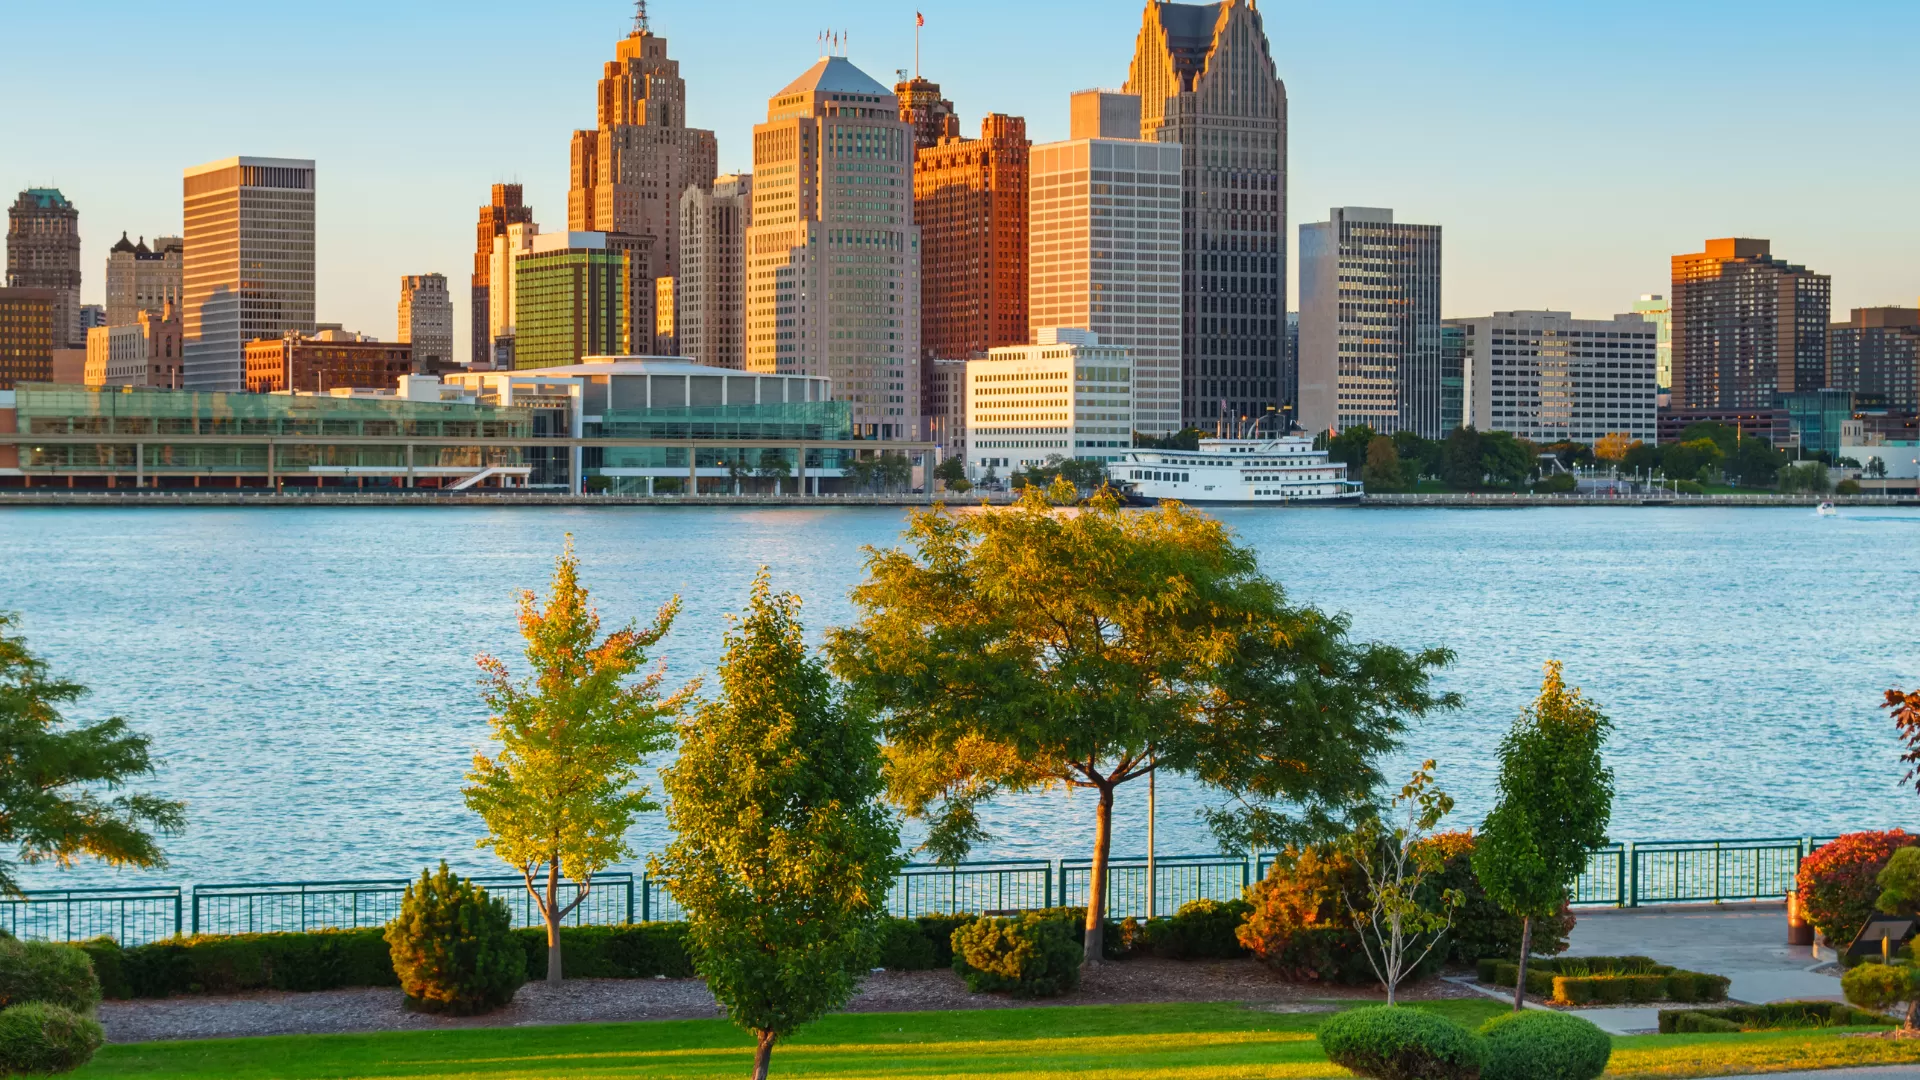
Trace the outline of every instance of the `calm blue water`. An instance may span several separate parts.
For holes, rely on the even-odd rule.
[[[488,738],[473,656],[491,650],[518,660],[514,592],[544,585],[564,533],[572,532],[604,617],[648,616],[674,593],[686,603],[664,656],[673,684],[705,672],[757,566],[771,566],[778,587],[802,594],[813,633],[851,616],[845,594],[860,573],[861,545],[893,543],[905,516],[883,509],[324,509],[10,510],[0,515],[0,608],[18,610],[32,645],[62,673],[94,688],[77,716],[122,715],[151,735],[165,764],[155,786],[189,803],[190,832],[171,843],[175,867],[157,875],[34,868],[31,882],[196,882],[408,874],[441,856],[468,870],[497,870],[457,792],[472,755]],[[1459,653],[1443,682],[1466,695],[1466,709],[1424,722],[1411,733],[1402,765],[1432,756],[1467,825],[1486,813],[1497,740],[1537,687],[1541,662],[1555,656],[1617,722],[1615,836],[1635,840],[1800,834],[1914,822],[1920,797],[1901,787],[1896,745],[1877,703],[1884,687],[1920,681],[1913,598],[1920,575],[1920,513],[1859,510],[1823,521],[1804,509],[1229,510],[1222,513],[1296,598],[1351,614],[1355,634],[1411,647],[1443,643]],[[1004,800],[991,814],[996,856],[1080,855],[1091,844],[1091,800],[1051,794]],[[1205,794],[1171,782],[1160,788],[1161,852],[1213,850],[1194,814]],[[1120,835],[1144,827],[1144,785],[1122,792]],[[656,814],[633,837],[643,852],[664,841]]]

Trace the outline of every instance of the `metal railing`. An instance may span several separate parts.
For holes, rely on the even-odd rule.
[[[409,878],[204,885],[185,890],[178,887],[32,890],[23,898],[0,899],[0,927],[17,937],[69,941],[108,936],[130,946],[183,934],[233,934],[382,926],[396,915]],[[1713,903],[1780,898],[1793,888],[1800,862],[1833,837],[1785,838],[1611,843],[1593,853],[1573,889],[1573,905],[1632,907],[1664,903]],[[887,910],[896,917],[1037,909],[1086,904],[1091,860],[1066,858],[907,865],[887,891]],[[1264,852],[1251,857],[1210,855],[1159,856],[1154,865],[1154,914],[1170,915],[1191,899],[1233,900],[1267,874],[1277,856]],[[680,920],[684,912],[662,883],[643,875],[611,871],[596,875],[587,898],[566,917],[567,926]],[[1114,856],[1108,867],[1108,912],[1116,919],[1147,914],[1147,868],[1145,856]],[[508,903],[517,926],[540,926],[534,905],[518,875],[484,875],[471,879]],[[562,897],[570,901],[577,886],[562,882]]]

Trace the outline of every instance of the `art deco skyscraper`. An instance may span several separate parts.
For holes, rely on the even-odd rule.
[[[897,96],[840,56],[826,56],[769,100],[768,121],[754,128],[754,202],[748,240],[748,364],[749,370],[830,377],[834,399],[851,402],[854,431],[867,438],[911,439],[919,418],[920,234],[912,219],[912,128],[900,119]]]
[[[510,225],[532,223],[533,210],[523,204],[522,184],[496,184],[492,186],[490,204],[480,207],[471,288],[470,333],[470,364],[477,367],[490,365],[493,355],[493,335],[489,314],[496,309],[491,298],[493,258],[496,238],[505,237]]]
[[[1183,424],[1214,429],[1224,400],[1230,421],[1263,415],[1269,406],[1282,406],[1287,284],[1287,97],[1273,62],[1259,11],[1249,0],[1196,5],[1147,1],[1125,90],[1141,99],[1141,139],[1181,144],[1184,151],[1182,366]]]
[[[751,220],[752,174],[732,174],[718,177],[710,189],[690,188],[681,196],[681,248],[677,327],[680,353],[703,365],[745,369],[745,241]]]
[[[236,157],[187,169],[184,178],[185,253],[183,271],[184,386],[188,390],[237,391],[245,390],[244,345],[254,340],[315,331],[315,168],[312,160]]]
[[[952,102],[942,97],[940,85],[916,75],[895,84],[894,91],[899,103],[901,120],[912,126],[915,152],[937,145],[944,138],[958,138],[960,134],[958,118]]]
[[[9,209],[5,285],[12,288],[53,289],[59,294],[53,313],[56,348],[81,347],[86,337],[81,326],[80,304],[81,272],[77,210],[59,190],[47,188],[24,190]]]
[[[182,277],[184,262],[184,241],[178,237],[157,237],[150,247],[143,237],[134,243],[124,234],[110,250],[106,271],[107,295],[105,326],[135,326],[143,312],[164,312],[169,302],[177,308],[182,305]]]
[[[1433,440],[1446,436],[1443,418],[1443,348],[1440,318],[1442,227],[1395,222],[1390,208],[1343,207],[1330,210],[1329,221],[1300,227],[1299,422],[1310,434],[1364,423],[1383,435],[1406,430]]]
[[[1671,398],[1674,409],[1770,409],[1778,394],[1820,390],[1827,385],[1830,278],[1773,257],[1766,239],[1727,238],[1707,240],[1704,252],[1673,256],[1670,328],[1672,347]]]
[[[403,275],[397,315],[397,341],[413,345],[411,356],[416,371],[430,375],[453,367],[453,316],[445,274]]]

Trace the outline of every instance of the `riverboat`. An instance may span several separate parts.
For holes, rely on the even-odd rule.
[[[1279,505],[1332,505],[1358,503],[1363,495],[1363,483],[1348,478],[1347,465],[1332,462],[1327,451],[1314,449],[1312,439],[1289,436],[1263,439],[1201,439],[1196,450],[1135,449],[1107,467],[1110,480],[1131,499],[1148,504],[1166,501],[1200,504]]]

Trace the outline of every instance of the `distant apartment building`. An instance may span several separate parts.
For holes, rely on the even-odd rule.
[[[170,302],[177,310],[183,306],[182,278],[184,263],[184,241],[178,237],[159,237],[150,245],[143,238],[132,243],[124,233],[110,250],[106,268],[106,326],[134,325],[142,312],[163,312]]]
[[[57,340],[59,321],[62,317],[64,292],[58,289],[13,287],[0,287],[0,390],[10,390],[20,383],[53,381],[53,351],[64,346]]]
[[[1920,309],[1893,307],[1852,309],[1850,321],[1830,325],[1829,332],[1827,387],[1852,393],[1855,406],[1874,407],[1909,414],[1920,412]]]
[[[677,322],[679,353],[703,365],[744,370],[746,366],[745,341],[746,255],[745,243],[752,210],[752,174],[731,174],[717,177],[710,189],[690,187],[681,196],[679,307]]]
[[[1659,438],[1656,381],[1657,329],[1636,313],[1620,314],[1609,320],[1577,319],[1562,311],[1495,312],[1488,317],[1449,320],[1445,329],[1463,331],[1464,360],[1469,379],[1466,400],[1466,423],[1480,431],[1504,431],[1539,444],[1567,441],[1591,444],[1611,434],[1652,444]]]
[[[918,152],[914,164],[914,220],[922,232],[923,259],[921,347],[923,358],[964,359],[981,355],[993,347],[1027,343],[1029,143],[1023,118],[994,114],[983,119],[978,140],[948,136]]]
[[[1287,95],[1270,52],[1261,12],[1251,0],[1231,0],[1207,5],[1157,2],[1147,3],[1124,90],[1140,98],[1140,138],[1183,147],[1183,425],[1204,428],[1235,424],[1284,405],[1284,316],[1288,294]]]
[[[755,127],[752,223],[748,231],[747,366],[752,371],[828,378],[838,399],[851,404],[853,429],[858,438],[912,439],[920,419],[921,236],[912,219],[912,132],[893,93],[840,56],[826,56],[769,100],[766,122]]]
[[[1133,415],[1133,366],[1126,348],[1102,343],[1094,333],[1072,328],[1040,328],[1036,344],[997,348],[967,364],[967,461],[970,477],[984,477],[990,469],[999,476],[1053,459],[1118,460],[1132,445],[1131,433],[1137,425]]]
[[[609,244],[607,234],[595,232],[567,232],[533,235],[526,251],[515,254],[513,265],[513,365],[516,370],[571,365],[588,356],[631,354],[628,318],[631,310],[627,257]]]
[[[1303,225],[1300,230],[1300,328],[1299,351],[1300,424],[1313,433],[1365,424],[1386,435],[1406,430],[1430,439],[1444,436],[1440,324],[1442,227],[1395,222],[1390,208],[1333,207],[1326,222]]]
[[[81,240],[78,228],[78,209],[56,188],[33,188],[21,192],[8,211],[5,287],[15,288],[40,288],[53,290],[58,294],[54,316],[56,348],[65,348],[85,341],[80,319],[81,265]]]
[[[412,359],[417,370],[423,373],[436,374],[461,366],[454,359],[454,318],[445,274],[403,275],[397,314],[398,341],[412,345]]]
[[[1772,257],[1769,240],[1725,237],[1706,241],[1704,252],[1672,256],[1671,327],[1672,344],[1672,405],[1677,409],[1746,410],[1771,408],[1777,395],[1822,389],[1827,377],[1827,344],[1830,304],[1830,278]]]
[[[245,351],[248,342],[315,331],[315,168],[312,160],[236,157],[189,168],[184,177],[183,331],[185,336],[184,384],[188,390],[240,390],[246,386]]]
[[[413,374],[412,346],[404,343],[383,343],[356,333],[328,329],[311,335],[288,334],[277,339],[257,340],[246,345],[246,391],[253,393],[297,392],[324,393],[343,388],[370,389],[397,389],[401,376]]]
[[[169,302],[162,311],[140,310],[132,324],[100,327],[88,331],[84,383],[93,386],[128,386],[178,389],[182,387],[183,343],[182,325],[175,305]]]
[[[942,96],[940,85],[916,75],[909,79],[904,79],[894,85],[894,93],[898,101],[899,119],[910,126],[914,152],[937,146],[943,139],[960,137],[959,121],[953,103]]]
[[[499,325],[499,306],[492,297],[492,285],[497,271],[496,242],[507,235],[511,225],[533,225],[532,209],[523,203],[523,190],[521,184],[496,184],[492,186],[490,204],[480,207],[471,286],[469,365],[483,367],[492,364],[495,339]],[[504,305],[507,312],[511,312],[510,302]]]
[[[1181,427],[1181,220],[1182,146],[1104,137],[1083,137],[1033,147],[1029,221],[1028,320],[1030,327],[1075,328],[1092,332],[1103,346],[1126,350],[1133,372],[1133,420],[1143,433],[1159,436],[1176,432]]]
[[[1665,295],[1659,294],[1643,294],[1632,306],[1632,312],[1640,315],[1655,327],[1656,337],[1656,380],[1662,394],[1668,393],[1672,385],[1672,363],[1671,304]]]
[[[938,458],[942,460],[957,456],[965,460],[967,437],[966,413],[967,397],[967,361],[955,359],[929,359],[922,364],[922,405],[923,437],[936,445]]]

